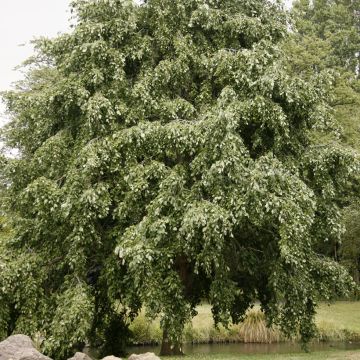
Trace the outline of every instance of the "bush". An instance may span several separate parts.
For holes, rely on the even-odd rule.
[[[131,332],[131,337],[133,345],[140,345],[159,344],[162,339],[162,332],[159,323],[155,321],[152,321],[148,318],[142,313],[132,322],[129,328]]]

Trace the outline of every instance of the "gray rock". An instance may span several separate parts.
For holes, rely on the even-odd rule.
[[[92,360],[87,354],[80,352],[76,352],[74,356],[68,359],[69,360]]]
[[[130,360],[161,360],[160,358],[153,353],[147,352],[148,353],[140,354],[133,354],[127,359]]]
[[[44,355],[37,351],[33,344],[31,339],[27,336],[18,334],[20,335],[13,335],[9,337],[0,343],[0,360],[51,360],[50,358]]]
[[[113,356],[107,356],[102,359],[103,360],[121,360],[123,359]]]

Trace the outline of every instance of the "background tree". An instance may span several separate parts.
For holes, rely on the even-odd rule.
[[[313,336],[315,329],[313,318],[317,299],[348,293],[353,283],[343,268],[329,259],[317,255],[313,247],[327,236],[339,237],[342,229],[338,226],[339,210],[336,199],[346,190],[357,170],[352,153],[340,147],[312,146],[311,130],[316,126],[326,127],[329,120],[325,101],[327,78],[321,76],[307,81],[286,75],[279,45],[287,33],[287,19],[279,4],[261,0],[242,1],[232,0],[150,0],[140,7],[127,0],[73,1],[78,22],[73,32],[51,40],[43,39],[36,42],[38,51],[27,78],[16,91],[3,94],[13,118],[2,135],[8,145],[20,149],[20,157],[9,161],[3,172],[7,183],[7,209],[13,214],[15,233],[0,256],[5,269],[0,273],[1,308],[16,305],[17,314],[8,318],[15,330],[31,334],[40,330],[45,336],[44,351],[58,358],[65,357],[70,350],[89,339],[107,340],[113,326],[123,331],[126,321],[144,305],[150,316],[160,316],[164,334],[162,353],[181,353],[181,335],[185,324],[195,313],[195,307],[204,297],[211,302],[215,324],[237,322],[244,316],[246,309],[259,299],[270,323],[278,325],[289,336],[299,331],[305,343]]]
[[[317,74],[329,72],[329,76],[335,77],[329,88],[328,103],[333,111],[334,118],[337,123],[333,125],[339,129],[339,136],[333,136],[319,132],[314,135],[318,143],[334,143],[339,142],[359,152],[360,148],[360,82],[359,78],[360,20],[360,4],[358,0],[353,1],[345,0],[316,0],[312,1],[301,0],[293,3],[292,13],[295,27],[292,35],[285,43],[285,51],[288,55],[289,60],[287,63],[290,74],[294,74],[306,79]],[[358,201],[344,193],[337,201],[343,207],[353,203],[348,210],[344,210],[344,224],[348,227],[344,240],[344,250],[340,250],[341,244],[340,239],[328,237],[326,242],[319,242],[319,251],[340,260],[339,253],[346,257],[345,262],[349,267],[356,280],[360,276],[353,271],[358,268],[356,259],[352,258],[354,263],[350,265],[349,248],[354,250],[355,239],[358,235],[354,221],[356,210],[359,218]],[[358,180],[353,183],[357,198],[359,194]]]
[[[346,231],[344,235],[340,253],[341,261],[349,270],[358,285],[360,282],[359,276],[360,270],[360,236],[359,213],[359,204],[355,202],[348,207],[344,210],[344,214]]]
[[[359,75],[360,55],[360,2],[356,0],[300,0],[293,3],[292,13],[294,20],[295,32],[285,46],[290,54],[289,63],[292,72],[304,77],[326,70],[332,70],[335,76],[329,101],[335,112],[335,117],[343,127],[342,138],[344,142],[356,149],[360,149],[359,123],[360,83]]]

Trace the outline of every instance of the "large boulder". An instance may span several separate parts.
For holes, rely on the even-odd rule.
[[[121,360],[123,359],[110,355],[112,356],[107,356],[102,359],[103,360]]]
[[[90,358],[87,354],[80,352],[76,352],[74,356],[68,359],[69,360],[92,360],[91,357]]]
[[[140,354],[133,354],[127,359],[130,360],[161,360],[160,358],[153,353],[147,352],[148,353]]]
[[[35,348],[31,339],[27,336],[19,334],[20,335],[13,335],[9,337],[0,343],[0,360],[51,360],[50,358],[42,354]]]

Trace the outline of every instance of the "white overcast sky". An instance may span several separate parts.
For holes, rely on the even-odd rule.
[[[46,36],[51,37],[55,36],[60,32],[64,32],[69,31],[69,20],[70,16],[69,7],[70,0],[0,0],[0,91],[10,89],[13,82],[21,79],[21,72],[13,70],[32,54],[31,40],[40,36]],[[4,121],[4,117],[3,113],[4,109],[2,103],[0,106],[0,126]]]
[[[30,41],[35,38],[41,36],[53,37],[60,32],[65,32],[69,30],[69,21],[70,16],[69,7],[70,0],[0,0],[0,91],[6,90],[11,88],[11,84],[21,78],[21,72],[13,70],[32,54],[32,49]],[[2,104],[0,104],[0,126],[4,123],[5,117],[3,113],[4,109]],[[292,0],[285,0],[289,4]]]

